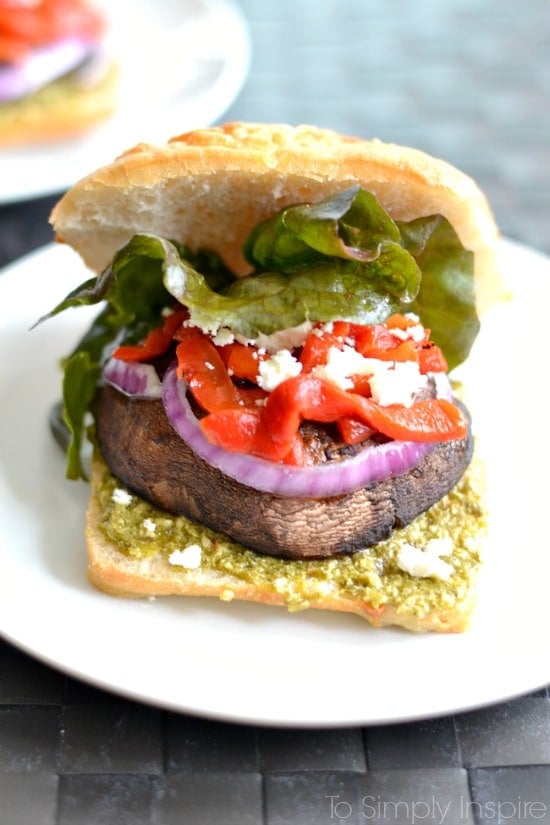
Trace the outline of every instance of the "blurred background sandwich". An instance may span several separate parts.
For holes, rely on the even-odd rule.
[[[81,134],[110,116],[117,107],[118,72],[116,63],[108,54],[105,44],[107,25],[98,9],[82,0],[0,0],[0,147],[26,145],[48,142]]]

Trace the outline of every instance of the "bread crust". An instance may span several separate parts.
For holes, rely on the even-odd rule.
[[[137,145],[75,185],[55,207],[50,218],[58,239],[72,245],[91,269],[100,273],[110,262],[116,250],[138,232],[151,232],[191,245],[216,250],[235,271],[244,275],[249,269],[241,250],[244,239],[255,225],[290,203],[315,202],[357,183],[372,192],[395,220],[408,220],[437,213],[446,217],[456,230],[464,246],[474,252],[478,311],[482,311],[501,296],[497,251],[499,235],[489,204],[474,180],[446,162],[418,150],[378,141],[350,137],[309,125],[234,123],[189,132],[173,138],[165,146]]]

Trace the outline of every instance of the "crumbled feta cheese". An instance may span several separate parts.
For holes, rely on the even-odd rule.
[[[151,535],[154,535],[156,531],[156,523],[150,518],[146,518],[143,522],[143,526],[147,533]]]
[[[320,581],[318,582],[312,583],[312,587],[313,595],[319,597],[324,598],[328,596],[332,593],[333,589],[333,583],[326,581]]]
[[[259,370],[258,383],[261,388],[268,392],[273,390],[281,383],[287,379],[298,375],[302,369],[302,365],[292,354],[289,349],[282,349],[277,352],[268,359],[259,363]]]
[[[229,328],[221,327],[217,332],[213,339],[213,343],[217,346],[225,346],[231,344],[235,341],[235,337],[233,332]]]
[[[315,367],[311,372],[315,376],[327,380],[344,390],[350,389],[354,386],[349,376],[356,375],[372,375],[379,364],[382,369],[388,369],[388,362],[365,358],[352,347],[345,346],[341,349],[334,346],[328,349],[326,364]]]
[[[112,494],[112,500],[117,504],[126,506],[130,504],[132,500],[131,494],[126,490],[122,488],[115,488]]]
[[[289,582],[286,577],[281,576],[276,578],[273,583],[275,590],[279,593],[283,593],[287,590]]]
[[[213,338],[216,337],[221,327],[220,322],[211,320],[207,315],[204,319],[200,308],[196,307],[190,310],[190,318],[182,323],[184,327],[193,328],[197,328],[207,335],[209,335]],[[178,297],[176,294],[174,297]]]
[[[448,580],[453,571],[453,566],[439,557],[443,555],[450,555],[453,551],[451,538],[430,539],[422,549],[407,543],[401,547],[397,558],[397,563],[401,570],[415,577],[427,577]]]
[[[373,400],[383,406],[394,404],[411,406],[415,394],[427,386],[428,377],[420,373],[417,363],[412,361],[398,362],[366,358],[351,346],[345,345],[340,348],[335,346],[329,348],[326,364],[315,367],[312,371],[312,375],[331,382],[344,391],[353,388],[352,375],[369,375]],[[259,365],[259,384],[263,389],[270,391],[283,381],[301,372],[301,364],[297,361],[289,350],[281,350]]]
[[[452,389],[447,374],[442,372],[428,372],[428,377],[432,379],[435,385],[436,395],[437,398],[442,398],[450,400],[452,396]]]
[[[425,333],[424,327],[420,324],[414,324],[416,325],[409,326],[405,329],[393,328],[390,330],[392,335],[402,341],[411,340],[414,342],[419,343],[424,339]]]
[[[176,550],[172,552],[168,559],[169,563],[175,566],[181,566],[187,569],[195,569],[201,566],[202,550],[198,544],[190,544],[182,550]]]
[[[428,379],[420,373],[418,366],[414,361],[403,362],[386,361],[364,357],[352,347],[346,345],[341,348],[331,347],[328,352],[326,364],[315,368],[312,372],[315,376],[329,381],[344,390],[352,389],[351,375],[366,375],[370,377],[370,383],[373,400],[383,406],[394,404],[411,405],[414,394],[425,387]]]
[[[271,334],[260,333],[253,343],[258,347],[262,348],[271,353],[275,353],[280,350],[285,349],[291,350],[303,345],[312,328],[311,322],[305,321],[300,325],[277,331]]]
[[[421,374],[417,363],[412,361],[403,362],[388,362],[391,368],[377,371],[373,374],[370,380],[371,391],[373,400],[382,406],[388,406],[394,404],[399,404],[408,407],[412,405],[414,395],[427,386],[428,377]]]

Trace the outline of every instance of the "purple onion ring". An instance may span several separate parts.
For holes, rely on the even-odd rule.
[[[366,448],[354,456],[337,462],[304,467],[286,465],[242,453],[229,451],[211,443],[204,434],[187,398],[187,386],[183,380],[177,378],[175,366],[171,366],[165,374],[162,385],[162,397],[167,417],[176,432],[198,456],[228,476],[247,486],[276,495],[309,498],[329,497],[345,494],[382,480],[402,474],[419,464],[421,460],[435,448],[436,443],[393,441]]]
[[[162,397],[162,385],[153,365],[139,362],[127,362],[113,357],[108,360],[103,369],[103,380],[127,396],[149,399],[158,399]]]
[[[35,50],[21,64],[0,64],[0,103],[6,103],[10,101],[19,99],[34,92],[77,67],[94,51],[95,47],[87,40],[75,36]]]

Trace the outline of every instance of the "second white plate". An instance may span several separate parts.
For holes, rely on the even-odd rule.
[[[140,142],[163,142],[177,134],[214,123],[236,98],[247,76],[250,59],[250,37],[247,22],[239,6],[231,0],[95,0],[96,5],[103,10],[110,26],[109,50],[118,58],[121,69],[120,108],[113,118],[83,137],[51,144],[0,150],[0,204],[61,192],[92,170],[110,161],[122,151]]]

